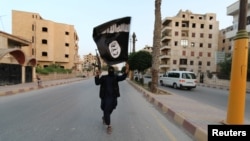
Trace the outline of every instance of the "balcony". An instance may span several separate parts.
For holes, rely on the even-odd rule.
[[[160,69],[165,70],[169,68],[170,68],[170,64],[160,64]]]
[[[239,30],[235,29],[234,30],[226,32],[225,36],[227,37],[225,38],[230,38],[228,39],[233,38],[236,36],[236,35],[238,31]],[[246,28],[246,29],[249,34],[250,30],[250,25],[247,25]]]
[[[164,45],[159,49],[162,50],[167,50],[171,49],[171,46],[169,45]]]
[[[162,53],[159,58],[160,60],[165,59],[169,59],[171,57],[170,53]]]
[[[172,28],[168,26],[164,26],[166,27],[162,28],[161,32],[171,32],[172,30]]]

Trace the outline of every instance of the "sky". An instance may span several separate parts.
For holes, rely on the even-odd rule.
[[[78,45],[79,49],[78,54],[82,57],[90,53],[95,54],[95,50],[97,47],[92,37],[92,32],[94,27],[111,20],[127,16],[131,16],[132,17],[130,29],[130,37],[135,32],[137,40],[135,47],[136,51],[137,51],[143,48],[147,45],[152,47],[153,41],[154,16],[155,4],[155,0],[84,0],[0,0],[0,30],[12,34],[12,10],[16,10],[28,12],[37,13],[44,19],[59,23],[73,25],[78,35],[79,39]],[[162,0],[161,9],[161,13],[162,19],[176,16],[180,10],[190,10],[192,13],[197,14],[216,13],[217,17],[216,21],[219,21],[219,28],[222,29],[232,25],[233,17],[227,15],[227,7],[238,1],[236,0]],[[131,45],[129,45],[129,51],[131,51]]]

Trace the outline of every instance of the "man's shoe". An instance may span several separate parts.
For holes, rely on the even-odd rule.
[[[110,134],[112,133],[112,127],[113,126],[109,125],[107,127],[107,133]]]

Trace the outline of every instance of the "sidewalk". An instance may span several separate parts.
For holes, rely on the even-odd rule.
[[[207,141],[207,131],[208,125],[216,124],[217,125],[223,125],[227,115],[226,116],[226,111],[221,110],[216,108],[199,102],[194,100],[177,95],[173,93],[163,94],[154,94],[148,91],[134,83],[128,80],[129,83],[136,89],[143,94],[143,95],[146,99],[157,107],[162,112],[168,117],[169,117],[174,120],[174,122],[181,126],[181,127],[193,136],[195,140],[200,141]],[[245,124],[250,124],[250,120],[248,119],[249,120],[245,120]],[[159,89],[163,91],[165,90],[161,89]]]
[[[12,85],[0,86],[0,96],[9,95],[17,94],[21,92],[23,92],[39,89],[48,87],[52,86],[65,84],[77,81],[80,81],[88,78],[75,77],[77,78],[65,79],[56,80],[46,81],[42,81],[42,86],[38,86],[37,82],[33,82],[20,84]]]
[[[153,94],[140,86],[131,81],[127,79],[127,82],[133,87],[139,91],[147,100],[153,104],[167,117],[172,119],[176,124],[180,126],[192,136],[197,141],[207,141],[207,125],[212,124],[222,124],[226,117],[226,112],[208,105],[199,102],[194,100],[179,96],[173,93],[163,94]],[[89,78],[82,78],[78,78],[66,79],[47,81],[42,82],[42,87],[38,87],[36,82],[21,84],[4,86],[0,86],[0,96],[4,96],[8,95],[17,94],[21,92],[29,91],[48,87],[53,86],[84,80]],[[250,124],[250,120],[245,120],[245,124]],[[160,89],[163,91],[165,90]]]

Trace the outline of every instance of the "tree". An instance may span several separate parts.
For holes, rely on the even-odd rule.
[[[150,89],[152,93],[156,93],[157,92],[158,82],[159,64],[160,49],[161,43],[161,29],[162,25],[161,16],[161,0],[155,0],[155,18],[154,29],[153,42],[153,46],[152,51],[153,49],[152,55],[153,59],[152,60],[152,69],[151,67],[152,75],[152,80],[151,84]]]
[[[147,69],[151,67],[152,65],[152,56],[149,52],[145,51],[138,51],[140,52],[136,52],[131,54],[130,55],[128,59],[128,63],[129,63],[130,70],[139,70],[137,71],[142,72]]]
[[[224,61],[219,63],[220,69],[220,73],[219,71],[218,77],[221,79],[228,79],[229,81],[231,73],[232,58],[228,58],[230,59],[225,59]],[[248,59],[247,74],[247,80],[250,81],[250,50],[248,50]]]
[[[232,58],[228,58],[230,59],[225,59],[224,61],[219,63],[220,69],[220,73],[218,75],[219,78],[222,79],[230,79],[231,68],[232,62]]]

